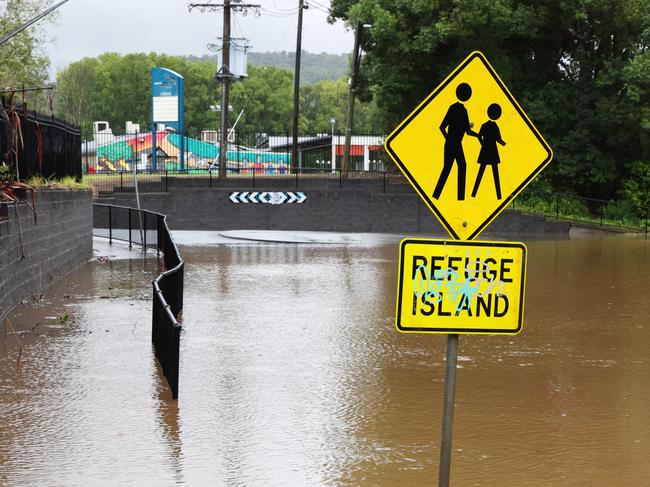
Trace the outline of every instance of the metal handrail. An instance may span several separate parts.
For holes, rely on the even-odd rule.
[[[177,320],[183,308],[183,285],[184,263],[177,246],[171,235],[167,222],[166,215],[146,210],[140,210],[125,206],[95,203],[94,207],[106,208],[108,212],[109,241],[115,240],[138,244],[145,248],[155,249],[163,254],[163,261],[165,269],[152,281],[153,293],[152,320],[152,340],[157,358],[170,387],[173,399],[177,399],[178,395],[179,357],[179,337],[183,327]],[[128,212],[129,238],[125,239],[118,236],[113,236],[113,210],[123,210]],[[131,215],[132,211],[139,212],[144,216],[144,230],[143,237],[138,243],[132,240]],[[156,244],[146,242],[146,214],[156,218],[156,227],[157,235]],[[162,309],[164,320],[172,331],[171,337],[165,333],[164,328],[157,320],[158,314]]]

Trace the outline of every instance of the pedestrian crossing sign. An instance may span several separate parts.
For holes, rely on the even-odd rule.
[[[472,53],[400,123],[385,141],[385,149],[453,239],[470,240],[478,236],[550,162],[553,156],[551,149],[481,52]]]

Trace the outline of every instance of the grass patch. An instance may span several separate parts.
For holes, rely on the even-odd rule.
[[[89,184],[83,180],[79,182],[74,176],[68,176],[58,179],[48,178],[38,175],[30,178],[24,183],[34,188],[68,189],[70,190],[83,189],[89,189]]]
[[[56,317],[56,322],[61,325],[68,324],[71,320],[71,319],[70,315],[66,312],[64,312]]]

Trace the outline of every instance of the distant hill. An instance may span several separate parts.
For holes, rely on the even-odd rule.
[[[321,53],[319,54],[302,51],[301,64],[301,84],[308,84],[323,80],[335,80],[347,76],[349,63],[349,54],[338,54]],[[283,51],[279,52],[248,52],[248,63],[256,66],[265,65],[293,71],[295,63],[295,52],[290,52]],[[215,61],[215,55],[206,55],[201,57],[193,56],[187,56],[188,60]]]
[[[340,55],[324,53],[316,54],[303,51],[301,58],[301,83],[312,83],[323,80],[335,80],[347,76],[349,54],[343,54]],[[287,69],[293,71],[295,64],[295,52],[249,52],[249,63],[253,65],[267,65]]]

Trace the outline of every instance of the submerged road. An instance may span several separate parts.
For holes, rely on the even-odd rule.
[[[186,264],[179,401],[173,402],[151,351],[151,281],[159,271],[156,259],[121,245],[95,241],[97,259],[14,312],[12,321],[25,348],[20,356],[11,330],[0,351],[0,485],[230,485],[265,486],[431,485],[437,476],[445,346],[445,336],[398,334],[394,326],[398,236],[283,234],[281,240],[301,243],[253,242],[250,234],[174,232]],[[577,240],[528,240],[529,260],[524,332],[516,337],[461,336],[452,466],[453,485],[523,486],[650,485],[649,359],[650,251],[648,241],[625,238],[588,238]]]

